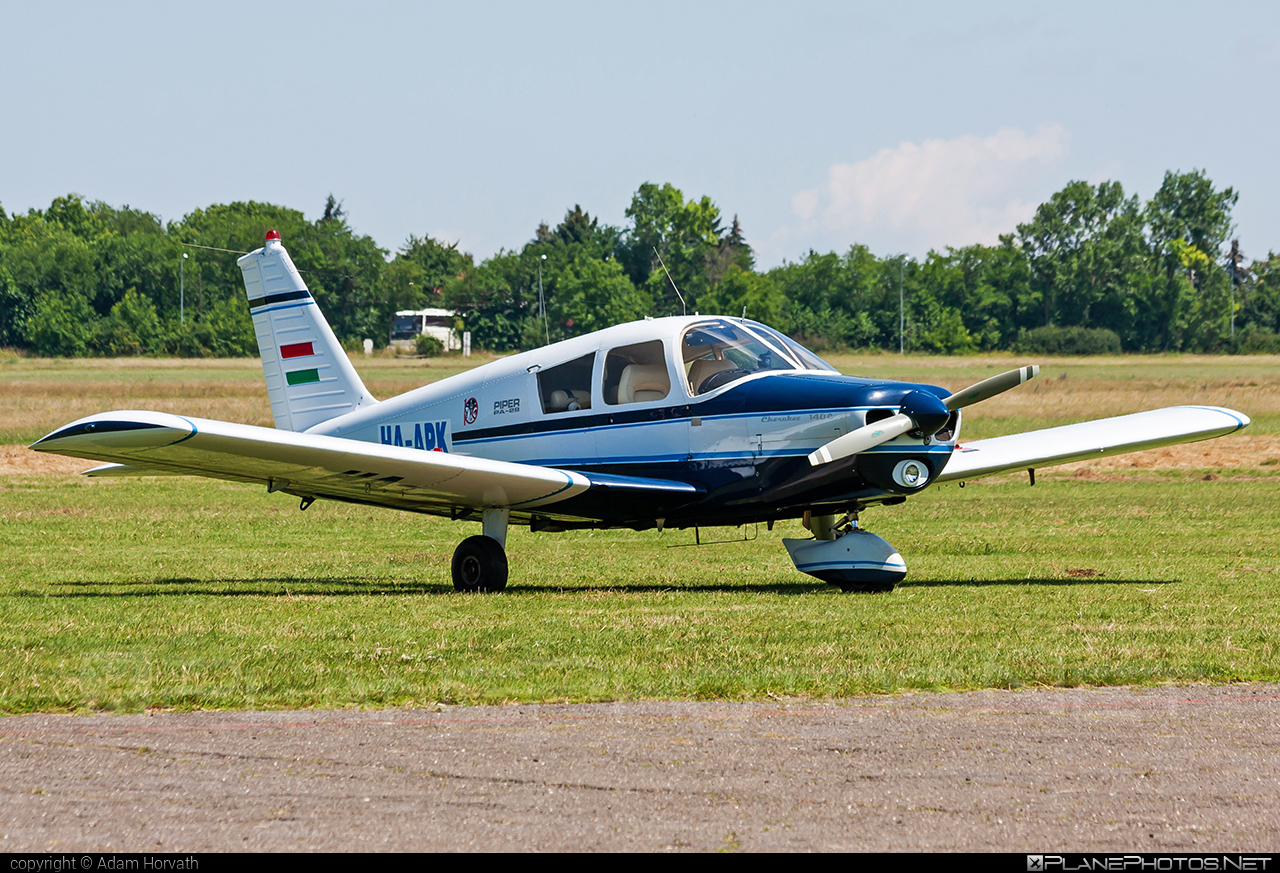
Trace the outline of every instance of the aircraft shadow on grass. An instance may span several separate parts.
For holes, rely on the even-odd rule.
[[[977,588],[997,586],[1049,586],[1064,587],[1094,585],[1134,585],[1152,587],[1162,586],[1181,583],[1181,579],[1159,580],[1098,576],[1011,579],[955,580],[914,580],[907,583],[902,587],[958,587]]]
[[[197,595],[230,597],[253,596],[295,597],[300,596],[414,595],[430,594],[455,596],[453,587],[446,581],[415,580],[403,582],[367,581],[354,577],[332,577],[304,580],[269,577],[244,579],[204,580],[188,577],[175,577],[144,581],[112,582],[86,581],[55,584],[56,592],[24,592],[18,596],[97,598],[154,596],[186,596]],[[671,585],[654,583],[550,586],[508,590],[504,596],[530,596],[610,592],[642,594],[684,592],[692,594],[729,593],[797,596],[824,593],[829,589],[802,582],[756,583],[727,582],[712,584]],[[1088,577],[963,580],[920,579],[904,583],[903,589],[916,588],[1023,586],[1133,585],[1151,587],[1176,584],[1182,580],[1154,580],[1094,576]]]
[[[186,577],[121,582],[91,581],[59,583],[49,586],[60,591],[22,592],[18,596],[45,597],[118,597],[198,595],[235,597],[242,596],[309,596],[414,595],[428,594],[456,596],[453,586],[446,581],[369,582],[355,577],[335,577],[306,580],[267,577],[246,579],[204,580]],[[626,593],[760,593],[782,595],[800,595],[826,592],[825,588],[808,583],[783,582],[769,584],[731,583],[700,585],[641,584],[561,585],[508,590],[503,596],[529,596],[607,592]]]

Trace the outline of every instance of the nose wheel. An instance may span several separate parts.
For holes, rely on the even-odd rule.
[[[857,527],[853,516],[838,524],[833,516],[814,516],[807,520],[816,537],[809,540],[783,538],[782,542],[792,559],[796,569],[836,586],[847,592],[877,593],[890,591],[906,576],[906,567],[901,557],[891,545],[881,538]]]

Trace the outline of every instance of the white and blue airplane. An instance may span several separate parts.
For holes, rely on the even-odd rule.
[[[1021,367],[954,393],[938,387],[842,375],[815,354],[766,325],[739,318],[704,316],[645,319],[513,355],[387,400],[372,397],[336,339],[274,230],[262,247],[240,259],[275,423],[275,429],[147,411],[119,411],[92,415],[60,428],[33,444],[32,449],[107,462],[86,475],[195,475],[252,483],[300,498],[304,510],[317,498],[353,502],[481,522],[482,533],[462,540],[451,561],[453,584],[461,591],[499,591],[507,584],[506,537],[511,523],[549,532],[580,528],[697,528],[802,519],[813,538],[782,540],[797,569],[848,591],[889,591],[907,572],[895,548],[857,524],[864,507],[899,504],[934,484],[1047,466],[1230,434],[1250,423],[1245,414],[1214,406],[1175,407],[959,444],[962,409],[1034,378],[1039,367]]]

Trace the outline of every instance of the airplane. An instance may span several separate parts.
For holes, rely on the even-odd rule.
[[[118,411],[91,415],[57,429],[30,446],[35,450],[107,462],[86,472],[88,476],[195,475],[255,484],[299,498],[303,511],[319,498],[481,522],[481,533],[462,539],[452,558],[453,587],[464,592],[501,592],[508,582],[507,533],[513,523],[542,533],[584,528],[681,529],[801,520],[813,537],[782,539],[796,569],[849,592],[888,592],[907,575],[905,561],[887,541],[861,527],[858,514],[869,506],[899,504],[930,486],[1008,472],[1042,467],[1221,436],[1249,425],[1246,414],[1215,406],[1180,406],[961,444],[962,410],[1033,379],[1038,366],[1019,367],[956,392],[934,386],[843,375],[815,354],[777,330],[744,318],[700,315],[644,319],[502,358],[390,399],[378,401],[368,392],[273,229],[262,247],[239,258],[275,423],[274,429],[149,411]]]

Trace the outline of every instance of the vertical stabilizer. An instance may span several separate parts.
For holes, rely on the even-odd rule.
[[[374,402],[322,314],[275,231],[267,232],[265,246],[237,260],[242,271],[276,428],[300,432]]]

